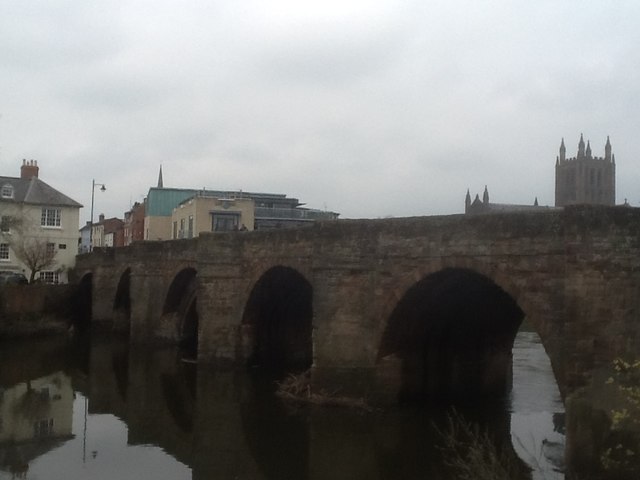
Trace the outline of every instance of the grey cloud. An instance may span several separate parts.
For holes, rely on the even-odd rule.
[[[321,38],[311,42],[294,43],[275,52],[268,52],[256,66],[255,73],[264,76],[265,80],[285,86],[291,83],[308,86],[323,85],[343,88],[352,82],[383,73],[394,67],[403,45],[395,38],[385,38],[351,41],[348,37],[343,39],[337,38]]]
[[[112,3],[110,8],[101,8],[99,4],[79,3],[71,0],[54,2],[40,1],[21,2],[8,0],[0,8],[0,55],[4,67],[33,73],[44,70],[64,68],[69,65],[90,64],[113,55],[122,48],[123,40],[119,32],[117,10]]]

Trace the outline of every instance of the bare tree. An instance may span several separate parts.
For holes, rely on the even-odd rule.
[[[37,273],[55,264],[56,251],[54,245],[48,242],[47,239],[35,238],[25,238],[13,245],[13,249],[16,255],[31,271],[29,283],[33,283]]]
[[[37,273],[55,264],[55,260],[56,254],[55,245],[49,242],[47,238],[35,237],[30,235],[22,218],[14,216],[2,216],[0,219],[0,235],[10,246],[20,261],[31,271],[29,281],[29,283],[33,283]]]

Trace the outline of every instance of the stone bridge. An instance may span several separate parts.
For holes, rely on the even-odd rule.
[[[298,229],[203,234],[195,239],[140,243],[124,248],[98,251],[77,257],[76,274],[91,304],[91,326],[129,332],[131,343],[177,342],[201,364],[228,365],[257,364],[311,369],[312,384],[322,386],[340,385],[342,392],[407,398],[463,396],[470,391],[490,394],[504,390],[510,379],[512,341],[523,319],[542,339],[563,396],[590,381],[594,372],[620,355],[637,355],[640,351],[640,210],[627,207],[578,207],[542,212],[470,216],[460,215],[372,220],[341,220]]]

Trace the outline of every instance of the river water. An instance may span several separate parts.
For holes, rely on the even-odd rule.
[[[63,339],[0,343],[0,479],[64,480],[85,479],[172,479],[271,479],[275,480],[372,479],[451,479],[442,461],[441,438],[443,412],[439,409],[405,406],[370,412],[331,407],[297,407],[282,402],[273,393],[273,382],[259,371],[219,372],[181,361],[175,350],[168,348],[152,350],[130,349],[125,341],[113,339],[73,342]],[[466,418],[476,420],[510,445],[508,450],[532,468],[532,479],[562,479],[561,462],[564,447],[562,402],[546,354],[535,332],[519,332],[513,348],[513,391],[509,398],[497,404],[480,406],[463,412]]]

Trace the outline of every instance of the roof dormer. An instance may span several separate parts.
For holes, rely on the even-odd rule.
[[[1,198],[6,199],[13,199],[14,197],[14,190],[13,185],[7,183],[2,186],[0,193]]]

